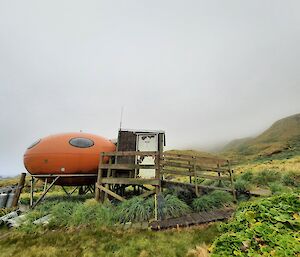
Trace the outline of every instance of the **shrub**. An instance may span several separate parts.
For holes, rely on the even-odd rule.
[[[222,205],[233,201],[233,197],[232,194],[229,193],[224,191],[216,190],[211,193],[210,194],[210,195],[214,201],[215,205],[218,207],[222,206]]]
[[[146,200],[140,197],[134,197],[130,199],[126,201],[125,201],[118,205],[116,214],[117,218],[118,221],[122,223],[129,222],[139,222],[148,220],[153,216],[154,204],[153,200],[150,198]]]
[[[164,198],[163,203],[162,213],[164,217],[178,217],[187,214],[189,211],[190,213],[190,208],[185,202],[181,200],[177,197],[169,194]]]
[[[234,186],[237,191],[242,192],[248,191],[250,188],[250,182],[242,179],[240,178],[239,178],[234,182]]]
[[[272,182],[268,184],[270,189],[272,193],[273,194],[278,194],[283,192],[285,188],[284,187],[280,182]]]
[[[191,204],[193,200],[196,196],[195,191],[191,190],[193,189],[179,187],[175,187],[174,189],[169,190],[164,190],[163,195],[165,198],[168,195],[174,195],[180,199],[182,201],[188,204]]]
[[[287,186],[291,186],[298,187],[300,184],[300,175],[295,172],[291,171],[287,173],[282,176],[282,180],[283,184]]]
[[[100,226],[105,226],[112,225],[114,222],[114,214],[113,210],[109,207],[99,203],[93,199],[91,199],[86,201],[86,202],[82,204],[78,204],[74,210],[70,218],[70,220],[68,224],[71,226],[87,225]]]
[[[138,222],[147,221],[154,217],[154,211],[155,205],[153,196],[147,199],[144,199],[140,197],[135,197],[120,204],[117,208],[117,220],[122,223],[129,222]],[[190,212],[190,207],[183,201],[174,195],[169,194],[164,196],[160,196],[160,203],[158,207],[158,216],[166,218],[174,217],[178,217]]]
[[[212,198],[208,195],[204,195],[204,196],[194,199],[194,200],[192,204],[193,209],[198,212],[204,211],[208,211],[214,208],[214,202]]]
[[[114,213],[112,207],[97,203],[95,200],[91,199],[84,202],[84,203],[76,201],[64,201],[60,202],[56,201],[49,201],[41,204],[36,207],[36,209],[29,211],[26,216],[26,221],[21,228],[24,232],[32,232],[36,231],[37,226],[32,224],[34,221],[51,213],[51,218],[47,227],[53,228],[62,227],[73,227],[82,225],[85,226],[106,226],[114,224]]]
[[[76,208],[78,208],[79,204],[80,203],[69,202],[63,201],[53,206],[53,207],[50,212],[52,216],[51,221],[50,219],[49,226],[52,227],[63,227],[69,225],[69,224],[71,221],[71,217]]]
[[[233,219],[228,223],[221,226],[222,235],[215,240],[211,248],[212,252],[212,257],[241,256],[297,256],[300,254],[299,239],[299,232],[300,226],[298,213],[300,208],[300,199],[298,194],[283,194],[267,198],[259,199],[253,202],[248,202],[241,205],[237,211]]]
[[[237,178],[244,180],[245,181],[251,182],[252,181],[254,176],[252,171],[246,171],[246,172],[239,174],[241,175]]]
[[[277,181],[281,179],[281,174],[279,172],[271,170],[265,170],[258,172],[254,177],[253,181],[259,185],[267,185],[268,183]]]
[[[211,193],[207,195],[205,195],[195,199],[194,200],[192,204],[194,210],[198,212],[204,211],[208,211],[217,208],[219,208],[224,205],[233,201],[233,198],[231,194],[230,193],[217,190],[216,190]]]
[[[237,177],[234,183],[234,186],[237,191],[241,192],[245,192],[250,190],[251,186],[254,176],[252,171],[247,171],[243,173],[242,173],[238,176]]]

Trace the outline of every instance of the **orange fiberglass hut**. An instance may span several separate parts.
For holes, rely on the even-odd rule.
[[[97,174],[99,162],[100,152],[113,152],[116,148],[112,142],[100,136],[80,132],[75,133],[68,133],[52,135],[41,139],[30,145],[24,155],[24,163],[25,167],[30,174],[35,175],[75,175],[72,177],[62,177],[57,180],[56,184],[61,185],[86,185],[94,183],[96,180],[96,176],[74,176],[80,174]]]

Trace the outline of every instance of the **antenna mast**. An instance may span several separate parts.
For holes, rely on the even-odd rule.
[[[121,130],[122,124],[123,114],[124,106],[122,106],[121,111],[120,124],[119,130]]]

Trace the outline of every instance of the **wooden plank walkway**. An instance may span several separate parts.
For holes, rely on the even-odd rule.
[[[184,227],[201,224],[207,223],[215,221],[219,221],[227,219],[231,216],[234,211],[234,209],[230,208],[227,209],[217,210],[207,212],[193,213],[177,218],[171,218],[159,221],[154,221],[150,223],[150,228],[153,230],[167,229],[169,228]]]
[[[262,189],[258,188],[256,189],[250,190],[249,193],[250,195],[257,196],[265,196],[263,197],[271,196],[272,194],[272,192],[271,191],[267,189]]]

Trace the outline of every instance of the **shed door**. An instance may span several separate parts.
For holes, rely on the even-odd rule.
[[[137,141],[137,150],[140,151],[158,151],[158,134],[138,134]],[[140,169],[139,174],[140,177],[145,178],[151,178],[155,177],[155,169]],[[154,158],[150,156],[151,157],[145,157],[141,163],[140,161],[140,164],[147,165],[154,165],[155,163]]]

